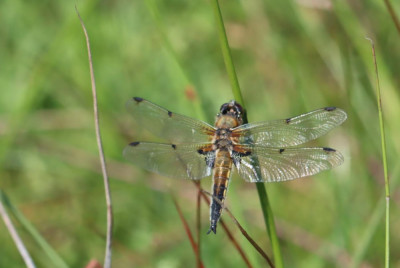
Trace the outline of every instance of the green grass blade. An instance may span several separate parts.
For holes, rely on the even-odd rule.
[[[274,219],[272,209],[269,202],[267,193],[265,187],[266,186],[262,183],[256,183],[256,185],[263,214],[265,223],[266,225],[268,234],[271,240],[271,246],[273,251],[275,266],[278,267],[283,267],[283,261],[280,249],[279,241],[277,236]]]
[[[232,89],[233,94],[236,101],[240,103],[245,110],[246,110],[243,98],[241,93],[239,84],[235,69],[233,62],[231,53],[229,45],[227,38],[224,24],[218,0],[211,1],[212,2],[217,23],[222,51],[226,68],[228,73]],[[283,267],[283,261],[280,249],[279,242],[276,232],[272,210],[269,203],[267,193],[264,184],[258,183],[256,185],[261,205],[268,234],[271,240],[271,244],[273,252],[276,267]],[[247,122],[247,117],[245,112],[244,118],[244,122]]]
[[[229,45],[227,38],[224,24],[218,0],[213,0],[212,2],[216,19],[217,20],[218,30],[222,51],[226,68],[229,78],[231,84],[232,90],[235,100],[241,104],[244,109],[244,101],[241,92],[238,80],[233,62]],[[246,123],[248,118],[245,118]]]
[[[374,58],[374,62],[376,78],[376,98],[378,103],[379,121],[379,127],[381,134],[382,153],[383,169],[384,174],[385,178],[385,183],[386,205],[386,214],[385,221],[386,219],[385,230],[385,268],[389,268],[389,264],[390,256],[389,254],[390,250],[390,233],[389,224],[390,216],[389,212],[390,196],[389,182],[387,166],[386,150],[385,127],[383,123],[382,103],[381,94],[381,89],[379,84],[378,65],[376,62],[375,47],[372,42],[372,50]]]
[[[12,222],[3,204],[2,192],[0,192],[0,215],[3,219],[4,223],[10,234],[25,264],[28,268],[34,268],[36,267],[33,261],[22,240]]]
[[[64,261],[57,253],[47,242],[36,229],[24,216],[10,201],[6,194],[0,189],[0,198],[3,202],[5,206],[9,209],[24,228],[31,234],[34,239],[40,246],[52,261],[55,267],[63,268],[67,268],[68,266]]]
[[[376,94],[378,107],[380,130],[381,137],[382,155],[383,167],[384,171],[385,187],[386,202],[385,221],[385,267],[388,268],[390,259],[390,231],[389,227],[390,217],[389,211],[390,203],[390,191],[388,178],[387,161],[386,146],[385,131],[383,119],[382,106],[382,102],[381,98],[379,77],[378,72],[378,68],[376,59],[375,50],[374,44],[372,40],[370,40],[371,42],[374,65],[376,77]]]
[[[372,240],[374,235],[381,224],[381,220],[384,215],[386,211],[385,195],[384,194],[376,205],[371,217],[366,225],[363,235],[359,239],[360,243],[355,251],[351,266],[349,267],[353,268],[360,267],[361,262],[365,257],[367,250],[372,244]],[[400,165],[398,163],[391,173],[392,181],[392,187],[397,188],[399,183]]]

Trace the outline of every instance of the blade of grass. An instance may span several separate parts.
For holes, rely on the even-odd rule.
[[[229,45],[221,12],[218,0],[214,0],[210,2],[212,2],[215,15],[217,22],[221,46],[225,64],[229,77],[232,88],[232,90],[235,100],[242,105],[243,109],[246,111],[238,80],[233,62]],[[280,268],[283,267],[283,261],[280,249],[278,237],[277,237],[273,214],[268,200],[268,196],[264,184],[258,182],[256,185],[265,222],[268,234],[270,238],[276,267]],[[245,111],[244,116],[244,123],[247,123],[247,116]]]
[[[385,187],[386,202],[385,225],[385,268],[389,268],[390,254],[390,228],[389,230],[390,215],[389,211],[390,205],[390,192],[388,176],[387,163],[386,145],[385,134],[384,122],[383,121],[382,102],[380,90],[380,84],[379,79],[378,68],[376,58],[374,42],[373,43],[372,39],[367,38],[371,43],[372,53],[373,59],[376,78],[376,95],[378,107],[379,120],[380,128],[381,139],[382,153],[382,157],[384,173]]]
[[[6,226],[13,240],[16,245],[19,252],[20,252],[21,256],[25,263],[28,268],[32,268],[36,267],[33,261],[22,240],[18,234],[16,229],[13,224],[3,204],[4,200],[4,195],[1,189],[0,192],[0,215],[1,215]]]
[[[240,103],[244,107],[244,102],[242,97],[238,80],[233,62],[229,45],[224,24],[218,0],[212,0],[214,12],[218,27],[218,32],[220,40],[221,47],[226,69],[228,74],[232,89],[233,94],[236,101]]]
[[[365,256],[367,251],[368,247],[372,245],[371,242],[373,236],[376,232],[381,222],[381,220],[385,213],[386,209],[385,198],[385,194],[379,201],[376,205],[371,217],[366,225],[363,235],[359,239],[360,242],[353,255],[353,261],[350,268],[360,267],[361,262]],[[392,173],[391,176],[393,178],[392,183],[392,187],[396,188],[399,182],[400,164],[397,164]]]
[[[68,266],[52,247],[51,247],[41,235],[35,228],[24,216],[17,208],[13,206],[6,194],[0,190],[0,199],[3,203],[13,214],[20,223],[31,235],[34,239],[47,255],[53,263],[54,267],[67,268]]]
[[[384,0],[385,5],[392,19],[399,34],[400,34],[400,22],[389,0]]]
[[[95,125],[96,139],[99,150],[99,154],[102,172],[104,182],[106,202],[107,208],[107,226],[106,245],[104,267],[109,268],[111,267],[111,258],[112,230],[113,222],[112,203],[109,182],[102,143],[101,135],[100,131],[98,109],[96,87],[93,66],[92,62],[92,58],[88,34],[85,26],[76,6],[75,5],[75,9],[80,21],[85,36],[87,47],[90,72],[92,92],[93,96],[94,119]]]

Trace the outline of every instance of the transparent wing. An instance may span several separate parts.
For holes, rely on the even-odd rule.
[[[343,157],[340,152],[330,148],[290,148],[286,149],[270,148],[258,146],[241,150],[247,150],[246,156],[241,156],[237,153],[233,153],[234,162],[238,172],[243,179],[250,182],[275,182],[291,180],[302,177],[313,175],[322,171],[338,166],[343,163]]]
[[[152,133],[173,143],[190,142],[205,142],[209,141],[209,138],[215,131],[214,127],[204,122],[171,112],[159,106],[141,98],[136,97],[127,102],[126,106],[137,122],[139,127],[145,128]]]
[[[145,169],[159,174],[165,176],[175,178],[187,178],[197,180],[210,175],[211,173],[215,157],[215,152],[211,151],[205,152],[208,144],[181,144],[177,145],[171,144],[152,143],[140,142],[133,142],[124,149],[123,154],[126,159],[139,166]]]
[[[348,115],[341,109],[333,107],[326,107],[295,117],[282,120],[278,120],[255,123],[242,125],[232,130],[232,135],[238,137],[240,144],[251,144],[260,145],[268,147],[276,147],[280,148],[285,147],[295,146],[317,138],[325,134],[333,128],[339,125],[345,121]]]

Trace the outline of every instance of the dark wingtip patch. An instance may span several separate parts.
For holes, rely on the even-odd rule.
[[[332,111],[336,110],[336,107],[325,107],[324,110],[328,111]]]
[[[176,149],[176,145],[175,144],[171,144],[171,147],[174,149]]]
[[[132,146],[136,146],[140,144],[140,142],[132,142],[128,145]]]
[[[322,149],[326,152],[336,152],[336,150],[332,148],[326,147],[325,147]]]
[[[172,114],[174,114],[170,111],[168,111],[168,116],[171,117],[172,117]]]
[[[138,102],[138,103],[143,101],[143,98],[137,97],[133,97],[133,100],[137,102]]]
[[[289,124],[291,122],[291,118],[287,118],[289,119],[286,119],[286,123]]]
[[[204,150],[203,149],[199,149],[196,151],[200,154],[204,154]]]
[[[283,153],[285,150],[286,149],[279,149],[279,153]]]

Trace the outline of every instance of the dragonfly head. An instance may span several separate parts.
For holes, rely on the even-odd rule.
[[[222,105],[220,109],[220,114],[219,112],[218,116],[230,116],[235,118],[239,121],[239,125],[241,125],[243,122],[242,115],[243,117],[243,110],[242,106],[238,103],[235,101],[233,100],[229,102]]]

